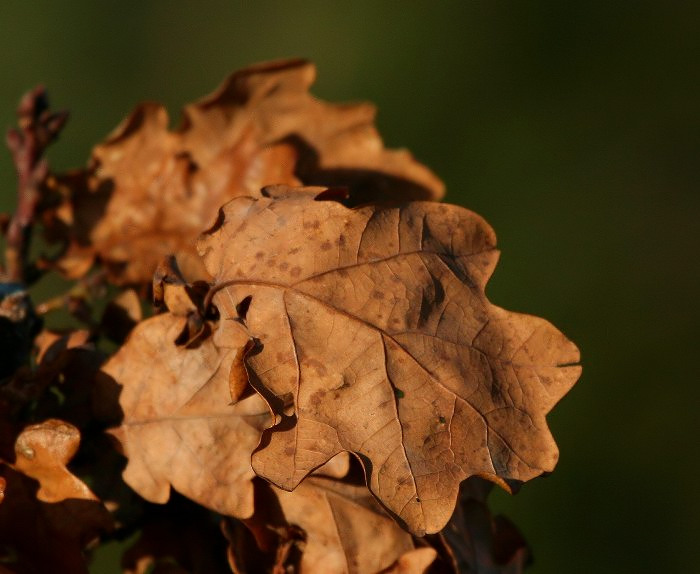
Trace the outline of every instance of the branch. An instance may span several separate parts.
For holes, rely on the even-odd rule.
[[[17,109],[18,127],[9,129],[6,135],[6,143],[11,153],[18,179],[17,194],[18,198],[16,210],[9,222],[6,234],[5,263],[7,269],[1,270],[4,281],[22,283],[27,282],[28,254],[32,228],[40,195],[40,187],[48,173],[48,163],[43,156],[46,149],[58,136],[68,118],[68,111],[53,113],[49,111],[49,105],[46,92],[43,86],[39,86],[23,96]]]

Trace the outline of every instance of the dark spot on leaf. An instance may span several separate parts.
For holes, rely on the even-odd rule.
[[[326,251],[330,250],[332,247],[330,241],[326,241],[320,246],[321,250]]]
[[[309,399],[309,403],[314,407],[318,408],[325,394],[323,391],[316,391],[311,395]]]
[[[290,274],[293,277],[298,277],[301,273],[301,268],[297,266],[296,266],[291,269]]]
[[[286,271],[289,267],[289,264],[286,262],[284,262],[279,265],[279,269],[282,271]]]
[[[306,366],[314,369],[319,376],[324,376],[327,372],[325,365],[321,362],[315,359],[308,359],[304,361]]]
[[[445,424],[446,422],[446,421],[445,417],[441,416],[439,416],[439,421],[441,424]]]
[[[396,398],[400,399],[404,398],[405,394],[403,391],[397,388],[395,388],[394,391]]]
[[[434,294],[434,304],[437,305],[441,304],[445,298],[445,292],[444,288],[442,284],[435,276],[431,276],[433,284]]]
[[[320,222],[317,220],[313,221],[305,221],[303,224],[303,228],[306,229],[319,229],[320,227]]]
[[[264,256],[264,252],[260,251],[258,251],[255,255],[256,259],[262,259]]]
[[[380,300],[384,299],[384,293],[380,292],[382,291],[374,290],[371,295],[373,297],[372,298]]]

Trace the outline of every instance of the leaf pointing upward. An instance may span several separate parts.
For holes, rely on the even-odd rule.
[[[60,177],[53,184],[66,199],[55,213],[49,231],[71,242],[71,248],[60,260],[60,269],[74,277],[85,273],[96,255],[104,262],[113,281],[122,284],[149,282],[159,260],[170,253],[188,254],[197,235],[224,202],[241,195],[257,196],[261,187],[270,183],[348,185],[358,200],[396,197],[405,198],[438,199],[443,195],[443,183],[406,150],[386,150],[374,124],[375,108],[370,104],[332,104],[314,98],[309,91],[316,74],[314,65],[301,59],[260,64],[231,74],[214,93],[185,107],[181,129],[169,131],[169,119],[164,107],[153,103],[142,103],[117,127],[107,140],[94,148],[89,169]]]
[[[200,239],[199,248],[208,271],[219,282],[214,300],[223,316],[236,317],[236,304],[252,295],[245,325],[260,342],[260,352],[247,358],[252,381],[281,417],[253,456],[254,471],[285,489],[293,489],[309,473],[341,451],[355,452],[362,459],[372,493],[416,535],[439,531],[451,517],[461,480],[479,474],[505,486],[533,478],[554,468],[558,454],[544,416],[573,384],[580,374],[578,349],[546,320],[505,311],[488,303],[483,288],[497,261],[494,232],[478,215],[458,207],[417,201],[396,207],[372,205],[353,210],[333,201],[313,201],[320,189],[294,190],[280,186],[266,190],[267,198],[237,198],[224,206],[217,225]]]

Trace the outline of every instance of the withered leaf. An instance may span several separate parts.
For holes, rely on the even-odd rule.
[[[300,573],[356,574],[380,572],[390,567],[404,555],[414,550],[413,539],[380,506],[364,485],[357,485],[313,475],[291,493],[263,483],[256,483],[256,514],[245,522],[254,534],[259,547],[268,556],[275,556],[275,546],[296,545],[295,551],[278,552],[277,571],[283,572],[285,567],[293,567]],[[258,571],[250,565],[237,563],[238,556],[234,556],[234,571]],[[301,528],[300,535],[289,534],[289,527]],[[423,572],[416,568],[397,572]],[[260,559],[253,554],[252,560]]]
[[[252,296],[245,323],[260,344],[247,360],[252,382],[280,417],[252,459],[255,472],[287,490],[295,488],[307,474],[343,450],[357,453],[364,463],[370,490],[417,535],[440,531],[452,514],[461,480],[479,474],[508,487],[552,470],[559,454],[544,417],[574,383],[580,374],[578,349],[546,320],[502,310],[485,299],[484,286],[498,260],[494,233],[481,217],[460,207],[426,202],[407,203],[396,207],[370,205],[352,210],[334,201],[314,201],[319,189],[295,190],[279,187],[265,190],[268,197],[235,199],[223,207],[217,225],[198,242],[207,268],[216,281],[214,301],[223,317],[234,318],[238,302]]]
[[[4,499],[0,505],[0,537],[6,550],[10,547],[14,552],[8,564],[15,572],[88,572],[82,551],[85,546],[98,535],[111,529],[112,521],[109,513],[83,481],[70,472],[66,466],[77,450],[80,437],[78,430],[64,421],[48,420],[43,423],[27,427],[18,437],[15,444],[16,460],[14,464],[0,463],[1,482],[5,484]]]
[[[437,554],[434,549],[427,547],[422,547],[409,551],[397,559],[393,565],[386,569],[382,570],[381,574],[422,574],[426,572],[436,558]]]
[[[219,206],[231,198],[243,195],[257,196],[263,185],[282,183],[299,184],[349,185],[357,201],[378,198],[440,199],[444,185],[428,169],[413,160],[409,152],[386,150],[373,124],[375,109],[369,104],[330,104],[313,98],[308,91],[315,78],[315,66],[302,60],[262,64],[234,73],[213,94],[185,107],[181,129],[169,132],[167,111],[157,104],[141,104],[106,141],[94,148],[91,166],[85,171],[51,179],[51,188],[64,199],[59,208],[46,212],[47,226],[54,238],[67,238],[72,244],[57,265],[70,276],[79,276],[90,267],[80,262],[98,255],[106,265],[112,280],[120,284],[148,282],[160,258],[170,253],[193,253],[192,244],[198,233],[213,220]]]
[[[269,409],[256,394],[231,405],[229,373],[245,376],[245,369],[235,367],[234,362],[244,360],[241,351],[250,340],[243,326],[233,321],[223,321],[210,337],[193,350],[175,345],[174,341],[182,329],[182,319],[167,313],[145,320],[134,329],[126,343],[105,365],[100,375],[99,384],[103,386],[116,383],[120,389],[119,404],[123,412],[122,425],[110,431],[120,442],[128,463],[123,475],[125,481],[146,500],[163,503],[168,500],[171,486],[181,493],[207,507],[222,513],[242,517],[250,516],[253,510],[253,488],[250,482],[254,475],[250,465],[250,455],[258,442],[261,428],[269,423]]]
[[[98,500],[87,486],[67,469],[66,465],[75,455],[79,446],[80,434],[77,428],[61,420],[51,419],[40,424],[27,427],[16,439],[15,448],[16,459],[13,466],[26,475],[38,481],[40,486],[37,496],[38,500],[45,502],[59,502],[70,498],[92,500]]]

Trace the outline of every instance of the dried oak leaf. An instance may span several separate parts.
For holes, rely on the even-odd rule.
[[[162,106],[151,103],[142,104],[101,144],[94,148],[90,168],[53,179],[50,185],[62,201],[46,214],[50,236],[67,238],[73,243],[58,263],[64,272],[74,277],[86,272],[94,255],[99,255],[117,284],[142,283],[149,281],[160,258],[170,253],[194,253],[192,245],[199,232],[215,218],[217,208],[229,199],[243,195],[257,196],[263,185],[282,183],[301,184],[348,185],[358,201],[377,198],[440,199],[444,184],[406,151],[386,151],[374,125],[375,108],[368,104],[330,104],[315,98],[308,93],[316,74],[314,65],[301,59],[257,65],[232,74],[213,94],[185,107],[181,129],[169,132],[167,113]]]
[[[353,452],[362,458],[370,491],[416,535],[437,532],[450,520],[461,480],[480,474],[507,488],[552,470],[559,455],[544,416],[575,382],[580,373],[578,349],[546,320],[499,309],[486,299],[483,288],[497,261],[494,232],[479,216],[461,207],[427,202],[408,203],[396,207],[371,205],[350,209],[334,201],[314,201],[319,189],[290,190],[282,186],[266,189],[267,198],[237,198],[223,207],[217,225],[199,239],[199,248],[210,274],[215,278],[214,301],[224,319],[235,317],[237,303],[252,296],[245,323],[260,345],[246,360],[252,382],[278,414],[277,425],[265,435],[252,463],[257,474],[290,491],[313,470],[343,450]]]
[[[240,365],[249,337],[241,323],[222,321],[212,335],[192,350],[173,343],[181,332],[183,319],[169,314],[163,314],[144,321],[133,330],[126,343],[104,366],[98,378],[98,385],[103,388],[116,384],[120,394],[118,400],[123,416],[120,426],[109,431],[117,438],[128,461],[122,477],[132,488],[149,501],[163,503],[168,500],[171,486],[184,495],[219,513],[242,517],[253,513],[253,472],[250,466],[250,454],[258,443],[261,428],[269,423],[269,409],[256,394],[231,405],[229,376],[245,376],[245,371]]]
[[[6,483],[4,499],[0,505],[0,541],[15,552],[9,565],[17,572],[88,572],[82,549],[99,534],[110,530],[113,524],[109,513],[87,486],[65,467],[77,450],[80,439],[79,430],[63,421],[53,419],[26,428],[18,437],[15,444],[16,462],[0,464],[1,479]]]
[[[286,572],[288,567],[299,573],[358,574],[375,573],[391,567],[414,549],[413,539],[380,506],[364,485],[357,485],[313,475],[291,493],[261,482],[256,484],[256,511],[252,518],[244,522],[253,534],[258,547],[268,559],[276,556],[276,563],[270,570],[274,572]],[[265,558],[250,552],[250,548],[240,548],[236,552],[235,537],[232,537],[232,563],[234,572],[255,572],[263,570],[254,566]],[[414,564],[410,569],[388,571],[419,573],[424,571],[419,565],[427,565],[424,560],[409,558],[403,558],[403,564]],[[435,558],[435,551],[427,549],[432,557],[428,564]]]

